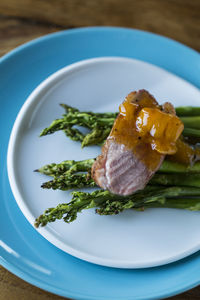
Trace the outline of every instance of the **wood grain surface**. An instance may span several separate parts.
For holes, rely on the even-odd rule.
[[[17,46],[35,38],[55,31],[77,27],[86,26],[118,26],[134,28],[145,30],[164,35],[183,43],[199,51],[200,51],[200,0],[115,0],[0,0],[0,56],[11,50]],[[48,293],[25,282],[0,266],[0,300],[55,300],[60,300],[64,298]],[[200,299],[200,287],[195,288],[180,295],[170,298],[172,300],[193,300]]]

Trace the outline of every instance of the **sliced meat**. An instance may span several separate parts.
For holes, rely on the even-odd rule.
[[[169,134],[170,126],[176,124],[180,125],[180,134],[182,124],[174,114],[174,108],[169,102],[160,107],[154,97],[144,90],[130,93],[120,107],[120,112],[114,124],[110,134],[102,148],[102,154],[98,156],[92,168],[92,177],[98,185],[104,189],[108,189],[111,193],[122,195],[129,195],[140,189],[143,189],[150,179],[159,168],[163,161],[166,151],[170,151],[174,153],[175,144],[171,142],[177,138],[178,134]],[[161,134],[165,136],[167,147],[163,146]],[[163,126],[157,121],[160,117]],[[157,118],[154,123],[152,118]],[[162,111],[166,109],[166,113]],[[159,150],[155,150],[157,146]],[[155,123],[157,127],[154,128]]]
[[[135,156],[132,151],[128,149],[123,145],[119,144],[112,140],[108,140],[104,146],[102,151],[102,155],[99,156],[93,165],[92,172],[92,176],[95,181],[98,185],[104,189],[107,189],[114,194],[125,195],[131,194],[139,189],[143,189],[154,173],[146,166],[144,162]],[[160,166],[165,156],[160,156],[158,167]]]

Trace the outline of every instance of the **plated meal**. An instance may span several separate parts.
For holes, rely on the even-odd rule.
[[[141,268],[162,265],[182,258],[200,249],[200,234],[198,229],[200,225],[199,208],[199,174],[198,145],[199,91],[193,85],[158,67],[136,60],[124,58],[107,57],[82,61],[63,68],[49,77],[33,91],[21,109],[15,122],[10,139],[8,151],[8,174],[14,196],[22,212],[32,226],[37,227],[37,232],[54,245],[67,253],[84,260],[106,266],[125,268]],[[189,107],[190,103],[189,99],[193,99],[193,108]]]
[[[58,219],[62,219],[68,223],[73,221],[77,218],[77,214],[85,209],[94,208],[99,215],[114,215],[128,209],[143,211],[149,208],[175,208],[196,211],[200,210],[200,150],[199,146],[200,132],[200,107],[175,107],[168,101],[161,105],[147,90],[131,91],[121,105],[118,113],[97,113],[89,111],[81,111],[66,104],[60,104],[65,110],[65,114],[59,119],[54,120],[50,125],[41,132],[40,137],[62,130],[71,140],[81,142],[81,146],[102,145],[102,152],[98,157],[79,161],[71,160],[66,160],[60,163],[51,163],[41,167],[35,171],[52,177],[53,179],[42,184],[42,189],[67,190],[94,187],[101,187],[93,192],[72,191],[72,201],[60,204],[56,207],[49,208],[35,220],[35,227],[44,226]],[[87,134],[83,129],[89,130]]]

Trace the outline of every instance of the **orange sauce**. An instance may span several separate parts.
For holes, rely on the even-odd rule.
[[[182,139],[179,138],[176,143],[177,151],[174,155],[169,156],[168,158],[173,161],[188,165],[192,165],[198,160],[200,160],[200,150],[199,148],[195,148],[187,143]]]
[[[176,142],[182,132],[184,127],[182,122],[177,116],[170,114],[164,112],[156,108],[143,108],[139,113],[136,119],[136,127],[141,135],[147,138],[151,144],[152,148],[162,154],[174,154],[177,150],[176,146]]]
[[[134,92],[129,94],[123,103],[119,107],[120,112],[116,120],[109,136],[109,139],[113,139],[118,143],[124,145],[127,149],[132,150],[137,157],[142,161],[153,171],[163,159],[165,154],[172,154],[177,151],[176,142],[180,135],[184,127],[183,124],[177,116],[161,111],[159,106],[154,98],[147,93],[140,95],[140,99],[134,99],[134,103],[132,100],[136,93]]]

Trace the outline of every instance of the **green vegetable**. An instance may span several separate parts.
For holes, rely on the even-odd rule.
[[[165,198],[164,201],[158,201],[147,203],[144,206],[139,209],[143,210],[149,208],[168,208],[181,209],[185,209],[193,211],[200,211],[200,197],[183,197],[181,198]]]
[[[146,187],[144,190],[136,192],[135,194],[128,196],[118,196],[114,195],[107,191],[98,190],[91,193],[77,192],[72,192],[72,199],[70,203],[59,204],[57,207],[48,209],[41,215],[36,219],[35,224],[36,227],[43,226],[47,225],[49,222],[53,222],[58,219],[62,219],[66,222],[69,223],[73,221],[77,218],[77,214],[83,210],[96,207],[96,212],[102,215],[110,215],[117,214],[122,211],[126,209],[134,208],[139,209],[147,207],[151,207],[152,203],[156,202],[157,206],[159,202],[162,206],[168,198],[175,198],[178,206],[179,201],[177,201],[177,197],[182,196],[182,197],[186,196],[200,196],[200,188],[182,187],[175,187],[177,186],[166,188],[154,186],[151,187]],[[187,207],[191,208],[191,204],[190,206],[188,202]],[[197,198],[197,201],[200,202],[200,199]],[[198,207],[196,204],[196,209]],[[194,203],[192,206],[194,207]]]
[[[60,204],[56,207],[47,209],[43,214],[36,219],[35,224],[36,227],[43,226],[58,219],[62,219],[68,223],[73,221],[77,218],[77,214],[85,209],[96,208],[97,213],[103,215],[108,215],[117,214],[123,210],[132,208],[139,210],[143,210],[147,208],[162,207],[177,208],[193,210],[200,210],[200,162],[196,162],[193,166],[188,166],[165,159],[159,170],[144,189],[129,196],[117,196],[112,194],[108,191],[98,190],[91,193],[77,192],[73,192],[71,202]],[[73,140],[82,142],[82,147],[92,145],[101,145],[105,140],[109,134],[118,113],[104,113],[82,112],[65,104],[60,104],[66,112],[61,119],[54,120],[50,126],[42,131],[41,136],[53,133],[59,130],[63,130],[67,136]],[[44,166],[35,171],[53,177],[53,179],[42,184],[42,188],[48,188],[66,190],[74,188],[94,187],[95,183],[92,179],[90,174],[94,159],[89,159],[80,161],[67,160],[58,164],[53,163]],[[197,142],[200,135],[200,107],[178,107],[176,110],[178,116],[180,116],[185,125],[183,135],[190,139],[195,138]],[[83,132],[81,128],[89,130],[88,133]]]
[[[103,118],[114,118],[115,120],[116,116],[117,118],[118,112],[113,113],[111,112],[97,113],[89,111],[84,112],[92,116]],[[67,115],[67,113],[70,113],[78,112],[80,111],[76,108],[70,106],[66,104],[60,104],[60,106],[64,108]]]
[[[96,191],[92,193],[74,192],[72,194],[72,201],[68,203],[59,204],[57,207],[48,209],[40,216],[36,219],[35,224],[36,227],[43,226],[50,222],[53,222],[58,219],[62,219],[66,222],[69,223],[75,220],[77,216],[77,213],[82,211],[84,209],[92,208],[100,205],[100,202],[104,201],[107,197],[108,191]],[[96,195],[99,194],[99,197]]]
[[[185,127],[187,128],[184,128],[183,133],[182,131],[183,136],[187,137],[191,137],[200,138],[200,129],[189,128]]]
[[[64,190],[75,189],[79,188],[94,187],[96,186],[96,184],[93,180],[89,175],[90,174],[71,174],[66,172],[67,174],[64,173],[64,174],[58,177],[55,177],[54,179],[44,183],[40,186],[43,188],[57,190],[55,189]]]
[[[161,173],[200,173],[200,163],[199,161],[197,162],[193,165],[192,166],[179,163],[172,161],[168,159],[165,159],[162,164],[158,172]]]
[[[184,123],[184,127],[187,128],[200,129],[200,116],[192,116],[188,117],[180,117],[181,121]]]
[[[96,159],[88,159],[80,161],[70,160],[66,160],[58,164],[54,163],[48,164],[34,171],[50,176],[56,177],[62,175],[64,174],[62,173],[72,174],[78,172],[85,172],[90,171],[91,168],[95,160]]]
[[[82,147],[96,144],[99,145],[103,143],[107,137],[113,125],[115,119],[118,113],[101,113],[85,112],[81,112],[77,109],[69,106],[65,104],[60,105],[66,110],[66,114],[63,115],[63,118],[57,119],[52,122],[49,127],[45,128],[41,133],[40,136],[48,135],[60,130],[63,130],[65,134],[73,140],[82,142]],[[86,128],[90,130],[90,132],[86,134],[82,132],[79,128],[74,128],[74,126],[79,126],[83,128]]]
[[[200,173],[182,173],[178,175],[176,174],[160,174],[156,173],[150,181],[149,184],[157,184],[167,186],[185,186],[200,187]]]
[[[185,116],[189,117],[189,116],[193,117],[191,116],[200,116],[200,107],[184,106],[179,106],[181,107],[176,107],[176,114],[180,117]]]

